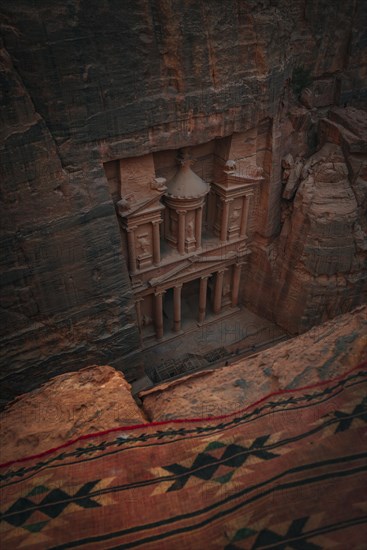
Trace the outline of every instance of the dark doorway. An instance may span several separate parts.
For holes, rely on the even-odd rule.
[[[216,274],[214,274],[209,277],[208,281],[207,290],[206,313],[206,315],[210,315],[213,314],[214,291],[215,287],[215,282]]]
[[[182,290],[181,301],[181,323],[183,328],[193,324],[193,322],[197,323],[196,322],[198,318],[199,298],[199,289],[200,283],[198,278],[194,280],[183,284]]]
[[[171,331],[172,331],[173,327],[173,291],[173,287],[166,290],[163,296],[163,318],[164,334],[166,334]]]

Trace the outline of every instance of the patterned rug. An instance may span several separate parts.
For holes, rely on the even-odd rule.
[[[245,549],[365,549],[367,538],[366,434],[367,408],[365,363],[342,377],[316,386],[273,394],[237,413],[214,419],[191,419],[124,428],[86,436],[57,449],[1,467],[1,503],[0,532],[1,548],[120,548],[173,549],[178,550]]]

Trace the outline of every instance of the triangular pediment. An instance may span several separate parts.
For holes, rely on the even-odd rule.
[[[121,199],[117,204],[119,213],[121,217],[127,218],[131,217],[135,215],[142,214],[151,210],[154,205],[159,209],[163,209],[164,205],[159,201],[163,195],[164,191],[162,191],[153,196],[144,199],[139,201],[130,203],[124,199]]]
[[[229,261],[236,261],[238,258],[238,253],[234,251],[230,251],[227,255],[215,256],[207,254],[195,255],[181,261],[171,266],[167,266],[167,270],[162,274],[147,281],[150,287],[155,287],[163,285],[167,287],[171,281],[173,286],[180,279],[182,279],[186,276],[191,279],[194,272],[199,277],[205,273],[218,270],[219,263],[224,265]]]

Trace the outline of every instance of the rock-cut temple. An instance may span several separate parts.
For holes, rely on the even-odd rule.
[[[181,333],[195,324],[199,326],[218,317],[237,311],[242,277],[246,268],[246,261],[249,254],[249,228],[258,186],[263,179],[260,169],[255,165],[243,164],[240,159],[228,158],[234,145],[223,147],[222,139],[210,146],[211,154],[202,155],[200,147],[157,154],[152,153],[138,158],[121,159],[104,165],[111,187],[116,186],[115,204],[120,226],[124,253],[127,259],[142,346],[146,347]]]

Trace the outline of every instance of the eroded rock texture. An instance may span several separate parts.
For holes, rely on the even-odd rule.
[[[363,306],[350,313],[342,315],[284,343],[279,344],[250,358],[240,360],[230,366],[207,372],[198,373],[194,376],[161,385],[140,394],[143,400],[143,406],[150,419],[155,421],[173,418],[191,418],[217,416],[234,412],[259,400],[269,393],[285,389],[293,389],[310,385],[338,376],[357,366],[367,359],[367,306]]]
[[[145,416],[136,404],[130,392],[131,388],[121,373],[108,366],[93,366],[82,369],[76,373],[68,373],[55,377],[40,388],[20,397],[7,409],[1,414],[0,431],[1,444],[0,463],[38,453],[61,445],[82,435],[106,430],[117,427],[140,424],[146,422]]]
[[[293,389],[333,378],[348,371],[367,359],[367,307],[365,306],[312,329],[305,334],[250,357],[236,361],[231,366],[199,372],[159,385],[152,389],[140,393],[144,405],[140,409],[131,395],[131,388],[121,373],[108,366],[92,366],[75,373],[68,373],[57,376],[38,389],[19,397],[5,409],[1,416],[0,429],[0,463],[36,454],[64,444],[81,436],[120,427],[145,423],[149,420],[167,420],[173,418],[195,418],[228,414],[251,404],[269,393],[285,389]]]
[[[363,242],[363,225],[351,209],[363,200],[365,178],[359,153],[336,150],[329,163],[340,165],[336,170],[347,203],[320,237],[321,223],[302,231],[299,224],[311,219],[306,211],[312,201],[309,183],[301,183],[289,215],[281,228],[282,160],[287,153],[309,157],[324,111],[336,102],[363,106],[366,91],[363,36],[366,8],[365,2],[322,1],[218,0],[157,0],[36,2],[3,0],[1,19],[2,40],[0,53],[2,89],[1,127],[2,207],[1,320],[3,327],[1,385],[5,401],[55,374],[92,363],[109,363],[125,371],[131,379],[139,371],[136,353],[139,343],[129,281],[114,209],[103,166],[106,161],[207,142],[218,136],[240,133],[245,157],[249,146],[265,176],[257,213],[257,239],[242,296],[250,296],[253,307],[298,331],[318,320],[314,310],[320,302],[313,297],[328,288],[330,305],[341,288],[353,288],[347,299],[354,303],[360,283],[358,242]],[[323,252],[313,254],[318,239],[326,246],[336,226],[344,248],[331,268],[325,267],[314,276],[315,265],[325,265]],[[302,107],[292,92],[290,81],[295,66],[307,68],[313,82]],[[311,251],[306,271],[312,283],[300,276],[305,249]],[[315,84],[322,82],[322,101],[311,99]],[[264,302],[291,312],[278,318]],[[345,225],[338,221],[346,210],[348,214]],[[334,200],[331,190],[321,201]],[[297,261],[293,259],[290,248],[297,249]],[[297,232],[308,238],[301,244]],[[286,228],[296,227],[294,237]],[[275,288],[275,301],[268,289]],[[352,276],[343,275],[352,266]]]

